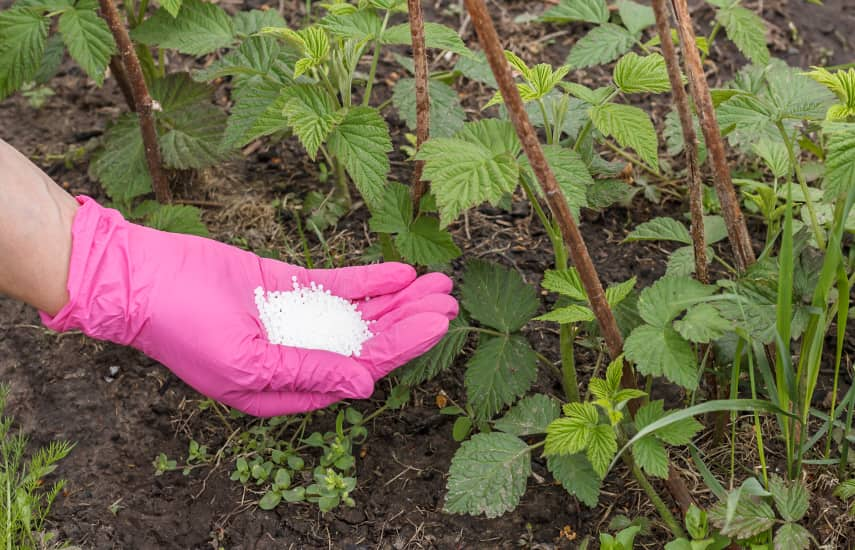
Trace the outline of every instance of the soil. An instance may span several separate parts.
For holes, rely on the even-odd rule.
[[[36,446],[58,439],[77,443],[56,473],[69,481],[52,512],[50,525],[63,541],[94,549],[465,548],[569,548],[575,545],[559,535],[566,525],[581,536],[600,533],[617,514],[653,519],[653,533],[641,540],[647,547],[662,548],[663,533],[645,496],[626,471],[618,469],[605,486],[600,506],[590,510],[553,484],[542,460],[536,457],[527,493],[515,511],[495,520],[442,514],[447,469],[457,446],[450,435],[453,418],[438,414],[434,399],[442,390],[455,400],[463,394],[463,361],[413,392],[411,403],[400,411],[385,413],[373,421],[357,462],[356,507],[322,514],[310,505],[280,505],[274,512],[263,512],[253,504],[257,497],[228,479],[231,465],[155,476],[152,461],[161,452],[172,458],[185,458],[190,436],[215,448],[227,435],[215,416],[199,414],[196,394],[161,366],[137,352],[72,333],[58,335],[42,329],[35,310],[9,299],[0,298],[0,379],[12,385],[8,411]],[[316,185],[317,170],[292,140],[281,144],[264,143],[250,154],[181,182],[176,191],[181,200],[206,203],[204,216],[215,238],[259,250],[275,250],[286,260],[301,261],[286,243],[299,243],[293,226],[270,205],[273,200],[297,200]],[[0,103],[0,136],[22,151],[71,192],[106,199],[101,189],[87,177],[85,161],[68,154],[78,148],[88,149],[124,106],[112,79],[100,90],[69,63],[51,85],[56,92],[41,109],[32,109],[20,95]],[[855,8],[848,0],[826,0],[824,8],[793,1],[761,0],[763,16],[769,22],[774,54],[803,67],[818,63],[839,64],[851,61]],[[664,250],[658,245],[618,244],[632,227],[657,215],[681,216],[687,209],[680,199],[653,205],[639,195],[629,207],[614,207],[601,214],[585,212],[581,227],[603,281],[612,283],[636,275],[644,286],[663,273]],[[509,213],[486,207],[474,211],[454,229],[467,258],[483,257],[515,268],[533,283],[550,263],[548,240],[523,200]],[[562,61],[583,26],[555,27],[514,23],[518,14],[543,10],[542,2],[490,2],[509,44],[529,59]],[[818,474],[811,523],[816,538],[838,548],[854,533],[841,504],[830,497],[831,479]],[[345,218],[329,237],[328,244],[339,262],[357,262],[367,243],[364,208]],[[725,44],[711,55],[710,76],[715,81],[728,77],[744,61]],[[540,326],[528,335],[540,352],[555,356],[556,333]],[[678,468],[686,470],[688,487],[702,500],[708,499],[703,482],[681,455],[673,457]],[[426,1],[428,19],[460,24],[448,9],[458,2]],[[464,89],[466,107],[475,115],[486,94],[475,85]],[[390,385],[381,383],[372,399],[356,405],[368,412],[382,404]],[[536,384],[540,391],[559,391],[559,381],[544,371]],[[381,81],[394,81],[398,69],[389,57],[380,66]],[[583,380],[590,376],[594,358],[582,351],[579,362]],[[401,157],[394,160],[393,169],[402,182],[408,179]],[[695,17],[708,26],[712,11],[698,6]],[[390,114],[397,143],[405,127]],[[751,425],[737,433],[752,448]],[[674,400],[681,396],[665,386],[656,391]],[[451,275],[458,278],[463,264],[455,261]],[[604,76],[595,72],[575,76],[596,80]],[[381,84],[377,94],[388,96],[389,87]],[[317,242],[311,241],[318,258],[322,257]]]

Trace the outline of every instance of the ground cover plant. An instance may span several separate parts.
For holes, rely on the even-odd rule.
[[[424,22],[420,1],[382,0],[308,2],[296,19],[269,8],[236,11],[200,0],[122,5],[141,78],[133,79],[133,62],[117,56],[122,31],[95,4],[18,1],[0,14],[0,52],[10,52],[24,39],[32,47],[0,64],[1,94],[47,86],[63,59],[62,47],[98,86],[109,72],[133,89],[124,95],[129,111],[111,122],[88,161],[90,175],[125,215],[166,230],[206,234],[201,199],[167,204],[152,163],[145,124],[150,119],[168,193],[177,194],[212,166],[233,163],[261,147],[287,148],[308,158],[312,180],[297,197],[276,192],[273,212],[296,228],[291,257],[308,265],[342,265],[346,258],[333,244],[338,228],[359,225],[362,261],[400,260],[458,275],[461,313],[440,345],[394,374],[372,405],[341,404],[313,414],[264,420],[248,418],[208,400],[184,405],[182,448],[150,453],[147,466],[160,479],[205,480],[221,471],[243,494],[241,501],[268,512],[303,505],[327,514],[360,507],[361,484],[378,421],[435,401],[431,416],[450,423],[442,438],[453,456],[440,472],[444,491],[433,506],[445,513],[506,518],[539,492],[550,503],[559,485],[567,502],[599,510],[612,505],[617,482],[639,488],[654,529],[626,524],[556,532],[561,544],[625,549],[648,543],[669,548],[806,548],[824,541],[809,511],[812,499],[851,498],[850,443],[855,394],[851,389],[849,302],[853,280],[852,232],[855,228],[855,70],[847,67],[792,66],[770,55],[765,22],[746,1],[708,1],[703,37],[684,0],[651,3],[561,0],[525,19],[525,26],[573,33],[572,46],[541,60],[520,42],[494,33],[498,15],[478,1],[451,3],[474,33],[465,42],[449,23],[454,11]],[[655,273],[604,277],[579,227],[639,203],[657,207],[642,223],[628,216],[614,249],[637,246],[662,267]],[[481,254],[469,226],[488,212],[503,222],[522,210],[528,232],[541,238],[534,268],[522,269],[505,254]],[[741,61],[710,90],[703,68],[724,54]],[[811,480],[830,478],[835,484],[819,495]],[[151,112],[139,105],[147,94]]]

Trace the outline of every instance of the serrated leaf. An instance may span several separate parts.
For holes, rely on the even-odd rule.
[[[583,453],[569,455],[551,455],[547,457],[547,467],[557,481],[559,481],[567,492],[575,496],[583,503],[592,508],[596,506],[598,502],[601,481],[588,460]]]
[[[47,84],[57,73],[62,63],[65,51],[65,47],[59,34],[53,34],[48,38],[38,71],[33,77],[33,81],[37,84]],[[2,82],[0,82],[0,87],[2,87]]]
[[[103,85],[106,67],[112,54],[116,52],[116,47],[114,39],[110,30],[106,23],[95,11],[72,8],[63,12],[59,19],[58,27],[71,56],[99,86]]]
[[[425,43],[426,47],[447,50],[465,56],[471,55],[470,51],[465,45],[455,30],[442,24],[431,22],[425,22],[424,27]],[[381,43],[388,44],[411,45],[412,41],[409,23],[402,23],[388,28],[383,34],[380,39]]]
[[[255,85],[243,87],[234,95],[235,103],[228,118],[227,125],[221,146],[222,150],[242,146],[259,137],[285,130],[289,127],[288,122],[283,113],[286,97],[280,84],[273,82],[260,81]]]
[[[222,110],[211,104],[201,104],[170,115],[168,130],[161,132],[158,139],[164,164],[168,168],[179,169],[204,168],[222,161],[226,157],[219,145],[222,139],[226,125],[226,117]]]
[[[125,203],[134,198],[151,192],[151,181],[146,162],[145,152],[137,116],[132,112],[121,117],[107,131],[104,136],[105,148],[90,165],[90,176],[101,183],[108,195],[115,201]]]
[[[848,500],[855,497],[855,479],[851,480],[848,480],[841,483],[834,489],[833,495],[843,500]]]
[[[413,206],[410,194],[409,188],[401,183],[394,182],[387,185],[381,200],[372,211],[372,216],[369,223],[371,231],[382,233],[399,233],[407,230],[412,221],[413,215]]]
[[[719,338],[733,329],[732,323],[721,316],[716,308],[711,305],[702,303],[691,307],[683,318],[674,323],[674,328],[687,340],[697,343],[708,343]]]
[[[310,157],[314,160],[321,145],[326,142],[335,127],[343,121],[346,113],[344,110],[337,110],[330,95],[316,85],[310,84],[298,84],[288,88],[283,92],[284,96],[283,114],[305,148]]]
[[[466,115],[460,103],[457,93],[451,86],[436,80],[429,80],[430,112],[430,135],[436,137],[449,137],[462,128],[466,119]],[[415,79],[406,78],[398,81],[395,85],[392,97],[393,104],[401,117],[411,130],[415,130],[417,126],[417,116],[415,92]]]
[[[390,167],[390,163],[387,153],[392,150],[391,139],[385,121],[376,109],[368,107],[357,107],[349,110],[344,118],[330,135],[328,141],[330,152],[344,162],[347,171],[359,191],[369,206],[378,203],[384,190],[384,186]]]
[[[726,522],[726,506],[724,502],[719,502],[710,509],[709,514],[710,519],[720,528],[723,535],[743,539],[757,535],[773,527],[775,520],[775,516],[771,506],[761,500],[756,502],[748,498],[744,497],[739,499],[735,514],[730,522]]]
[[[536,355],[524,337],[517,335],[487,338],[479,346],[467,365],[465,380],[468,402],[478,419],[488,419],[528,391],[536,378]]]
[[[824,180],[824,191],[826,199],[833,199],[844,193],[853,186],[855,186],[855,124],[846,124],[843,131],[831,132],[828,139],[826,158],[826,172]]]
[[[716,18],[726,30],[728,36],[745,56],[758,65],[763,65],[769,62],[770,55],[766,43],[766,24],[756,13],[738,5],[733,5],[716,11]]]
[[[412,360],[397,372],[401,378],[401,383],[407,386],[415,386],[433,378],[446,369],[450,367],[465,345],[469,331],[469,327],[464,316],[460,315],[450,322],[448,331],[441,341],[428,352]]]
[[[246,11],[240,11],[234,15],[233,20],[234,29],[237,36],[248,38],[267,27],[285,27],[286,23],[283,17],[279,14],[278,10],[271,9],[265,10],[254,9]]]
[[[684,137],[679,116],[676,110],[671,109],[665,119],[664,135],[666,142],[668,154],[672,156],[676,156],[685,150],[685,146]],[[698,153],[698,161],[701,165],[705,162],[708,153],[706,148],[705,139],[696,115],[692,114],[692,119],[696,137],[698,141],[697,149]]]
[[[320,21],[320,25],[329,31],[333,35],[343,38],[349,38],[358,41],[367,41],[376,39],[381,33],[383,24],[382,19],[375,13],[371,10],[360,10],[346,14],[335,14],[326,16]]]
[[[688,417],[671,423],[651,434],[667,444],[676,446],[689,444],[697,433],[703,429],[703,425],[692,417]],[[654,422],[666,417],[674,411],[664,411],[664,400],[656,400],[648,403],[639,408],[634,419],[637,430],[641,430]]]
[[[609,23],[605,23],[592,30],[575,44],[571,50],[566,63],[572,67],[578,69],[610,63],[631,49],[635,42],[635,37],[623,27]]]
[[[610,307],[615,307],[627,297],[634,290],[637,280],[638,279],[634,276],[627,280],[608,287],[605,291],[606,301]]]
[[[810,498],[810,494],[805,487],[800,481],[793,481],[787,482],[778,477],[774,476],[769,479],[769,484],[768,489],[771,494],[777,510],[781,518],[787,522],[798,522],[804,517],[808,510]]]
[[[425,143],[415,158],[426,161],[423,178],[432,182],[432,190],[436,198],[443,226],[449,225],[462,211],[485,202],[496,203],[506,194],[515,190],[519,176],[519,166],[515,158],[519,146],[502,150],[503,140],[508,134],[515,139],[513,128],[504,123],[491,119],[469,123],[453,138],[434,138]],[[486,141],[491,145],[486,145],[481,142]]]
[[[544,278],[541,284],[544,289],[564,295],[574,300],[587,302],[587,295],[578,272],[575,267],[563,270],[547,270],[544,275]]]
[[[600,87],[596,89],[592,89],[576,82],[562,82],[560,85],[566,92],[578,99],[593,106],[602,104],[614,93],[615,89],[612,85]]]
[[[136,41],[146,45],[178,50],[179,52],[191,55],[200,56],[228,46],[232,43],[236,31],[230,17],[217,5],[199,0],[184,0],[178,17],[174,17],[164,8],[160,8],[157,12],[131,31],[131,37]]]
[[[178,14],[182,5],[182,0],[159,0],[158,3],[161,7],[165,9],[168,13],[174,17],[177,17]]]
[[[208,237],[208,230],[201,218],[201,212],[198,208],[184,205],[162,205],[146,218],[146,225],[159,230],[175,233],[180,233]]]
[[[669,461],[668,454],[662,443],[652,436],[648,436],[639,440],[633,445],[632,450],[633,456],[638,464],[647,474],[664,479],[668,477],[669,469]]]
[[[536,292],[533,287],[525,283],[518,272],[499,265],[478,260],[468,262],[460,289],[462,306],[470,313],[472,317],[487,326],[503,332],[510,333],[518,331],[533,317],[539,306]]]
[[[640,56],[632,51],[621,58],[616,65],[613,74],[614,81],[623,93],[664,92],[671,90],[667,69],[664,58],[659,54],[652,54],[645,56]]]
[[[617,444],[616,435],[612,427],[607,424],[600,424],[593,428],[590,433],[590,438],[587,446],[586,455],[594,469],[600,479],[604,477],[609,468],[611,462],[617,452]]]
[[[460,256],[462,251],[455,244],[451,235],[447,230],[440,228],[438,219],[432,216],[426,216],[422,215],[413,222],[406,230],[399,233],[395,239],[396,247],[407,261],[420,265],[431,265],[444,263]]]
[[[545,433],[549,424],[560,416],[561,410],[559,402],[552,397],[542,394],[535,394],[522,399],[501,418],[494,423],[494,429],[518,436],[524,436]]]
[[[692,244],[692,239],[690,233],[684,224],[675,219],[667,217],[659,217],[643,223],[636,227],[624,240],[624,242],[630,242],[658,240],[674,241],[685,244]]]
[[[564,410],[567,417],[557,419],[547,426],[547,434],[544,451],[544,455],[568,455],[582,452],[587,448],[592,432],[599,424],[599,414],[595,405],[588,403],[572,403],[565,405]]]
[[[487,61],[485,55],[482,51],[472,52],[471,57],[463,56],[459,57],[455,66],[454,70],[459,71],[468,79],[483,83],[495,89],[498,85]]]
[[[243,41],[241,45],[205,68],[194,72],[193,79],[199,81],[209,81],[228,76],[233,77],[233,86],[240,93],[245,87],[260,84],[280,83],[283,87],[293,83],[291,65],[295,64],[300,56],[296,49],[291,48],[285,43],[280,44],[275,38],[268,36],[252,36]]]
[[[542,147],[543,153],[559,185],[565,196],[566,202],[576,217],[580,209],[588,206],[587,197],[587,187],[594,185],[594,181],[585,163],[579,154],[574,150],[556,145],[546,145]],[[523,157],[520,164],[535,178],[527,157]],[[541,187],[537,186],[536,191],[542,195]]]
[[[49,20],[36,9],[17,7],[0,12],[0,100],[16,91],[25,82],[31,81],[39,68],[46,44]]]
[[[658,138],[654,127],[647,113],[637,107],[621,104],[608,103],[592,107],[591,112],[591,118],[596,128],[605,135],[614,137],[622,147],[632,147],[639,155],[642,160],[655,170],[658,170]]]
[[[642,5],[631,0],[620,0],[617,4],[622,23],[632,34],[637,34],[646,28],[655,25],[655,18],[653,10],[648,6]]]
[[[462,444],[452,460],[450,468],[444,510],[450,513],[464,513],[474,515],[484,514],[489,518],[497,517],[515,508],[526,488],[528,478],[531,472],[530,451],[528,445],[517,437],[499,432],[477,434]]]
[[[595,209],[602,209],[626,199],[632,189],[625,181],[614,179],[609,179],[605,180],[596,180],[593,186],[588,187],[587,194],[588,207]]]
[[[780,141],[774,141],[766,138],[765,137],[752,145],[752,151],[762,159],[772,174],[777,178],[782,178],[791,172],[789,157],[786,146]]]
[[[580,21],[599,24],[608,22],[609,16],[608,9],[604,0],[561,0],[557,5],[546,10],[539,20],[547,22],[564,23]]]
[[[807,529],[800,525],[795,523],[785,523],[776,532],[773,540],[774,550],[805,550],[810,547],[811,537],[810,533]]]
[[[638,310],[643,320],[653,326],[664,327],[680,313],[694,304],[715,293],[716,288],[685,277],[663,277],[641,292],[638,303]]]
[[[740,131],[751,133],[761,133],[774,120],[775,114],[772,109],[758,98],[748,94],[741,94],[733,97],[721,104],[717,110],[718,121],[721,128],[725,129],[731,126]]]
[[[570,306],[560,307],[535,318],[535,320],[556,322],[560,324],[573,324],[583,322],[589,322],[594,320],[594,315],[589,307],[578,305],[568,305]]]
[[[697,389],[698,379],[697,357],[691,345],[673,329],[669,327],[665,328],[642,325],[634,330],[626,340],[625,345],[626,357],[635,363],[639,372],[644,375],[663,376],[671,381],[689,389]]]

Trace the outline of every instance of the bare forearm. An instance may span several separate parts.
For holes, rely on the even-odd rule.
[[[28,159],[4,141],[0,140],[0,292],[26,302],[50,314],[57,313],[68,300],[66,287],[71,246],[71,230],[73,219],[78,207],[77,202]]]

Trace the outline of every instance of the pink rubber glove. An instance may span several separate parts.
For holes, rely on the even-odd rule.
[[[447,331],[448,322],[458,314],[457,302],[449,295],[452,283],[446,276],[436,273],[417,278],[413,267],[396,263],[328,270],[309,270],[268,259],[210,239],[162,232],[127,222],[118,211],[102,207],[88,197],[81,197],[72,228],[72,250],[68,280],[69,302],[53,318],[41,312],[43,323],[57,332],[78,328],[91,337],[134,347],[165,365],[197,391],[254,416],[270,416],[302,412],[324,407],[343,398],[369,398],[378,379],[434,346]],[[258,316],[253,291],[259,286],[266,290],[291,290],[293,275],[301,285],[317,282],[337,296],[356,301],[371,296],[372,300],[359,303],[364,319],[377,321],[371,327],[374,336],[364,343],[360,357],[348,357],[328,351],[302,349],[270,344]]]

